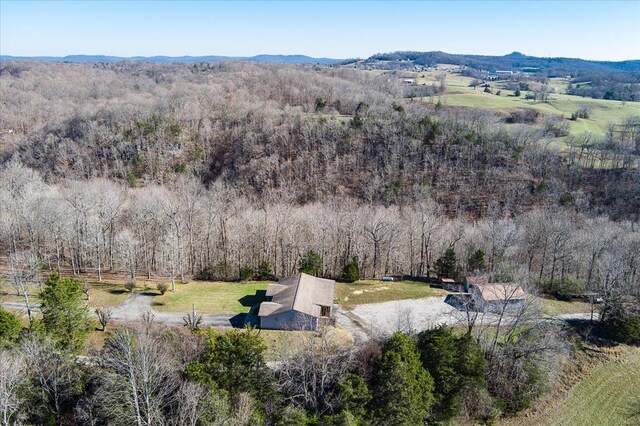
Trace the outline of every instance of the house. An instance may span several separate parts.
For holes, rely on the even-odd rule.
[[[464,292],[469,293],[470,291],[470,287],[475,285],[476,286],[485,285],[489,284],[489,279],[488,275],[478,275],[476,276],[466,276],[463,281]]]
[[[266,329],[297,330],[315,330],[321,325],[333,322],[331,317],[335,290],[335,281],[316,277],[302,273],[280,279],[277,284],[270,284],[266,291],[267,301],[261,303],[258,314],[260,321],[260,327]]]
[[[511,283],[492,283],[490,284],[478,285],[470,284],[470,288],[471,298],[477,311],[500,312],[504,310],[509,311],[517,310],[524,306],[526,298],[526,293],[521,287]]]

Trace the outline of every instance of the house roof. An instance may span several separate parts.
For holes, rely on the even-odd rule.
[[[489,283],[489,279],[488,275],[480,275],[476,276],[466,276],[465,279],[466,283],[470,285],[481,286],[488,285]]]
[[[476,286],[482,297],[486,301],[521,300],[525,298],[527,293],[518,285],[510,283],[494,283],[490,284]]]
[[[302,273],[299,273],[295,275],[280,279],[277,284],[270,284],[267,289],[266,295],[273,298],[270,302],[265,302],[261,303],[258,315],[263,316],[273,315],[292,310],[317,317],[321,317],[320,306],[332,306],[333,302],[335,286],[335,281],[316,277]]]

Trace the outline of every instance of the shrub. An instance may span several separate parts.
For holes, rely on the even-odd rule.
[[[521,108],[516,111],[513,111],[510,115],[506,120],[507,123],[517,123],[534,124],[538,119],[540,112],[534,109],[530,108]]]
[[[130,292],[131,292],[135,289],[136,285],[135,281],[131,280],[129,280],[124,284],[124,288]]]
[[[157,286],[157,288],[163,296],[165,294],[169,287],[170,286],[166,283],[158,283]]]
[[[228,266],[222,262],[214,265],[209,265],[194,275],[194,280],[213,281],[222,281],[229,280],[231,275]]]

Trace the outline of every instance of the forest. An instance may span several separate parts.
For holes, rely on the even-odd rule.
[[[450,107],[411,99],[401,79],[345,67],[235,62],[154,64],[137,62],[79,64],[2,61],[0,65],[0,254],[3,276],[20,297],[39,287],[42,314],[23,324],[10,312],[0,309],[0,415],[2,424],[226,424],[301,424],[380,425],[442,423],[455,419],[491,423],[535,406],[587,345],[640,342],[640,130],[633,118],[611,125],[605,136],[567,136],[565,150],[553,145],[555,117],[543,114],[531,122],[507,122],[502,114],[484,109]],[[322,331],[301,343],[302,349],[275,363],[266,360],[264,343],[256,330],[215,331],[163,326],[148,320],[108,330],[102,348],[87,351],[87,337],[96,319],[83,307],[81,273],[101,281],[105,272],[125,274],[132,282],[155,276],[182,283],[194,277],[220,281],[289,276],[304,267],[311,258],[319,276],[343,280],[389,275],[436,278],[446,261],[453,279],[483,271],[498,282],[515,282],[534,295],[591,302],[593,319],[574,327],[543,321],[535,306],[525,306],[515,318],[482,327],[473,322],[421,331],[408,328],[347,348],[330,346]]]

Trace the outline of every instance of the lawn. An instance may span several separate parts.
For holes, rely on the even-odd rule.
[[[630,348],[625,354],[592,370],[588,375],[569,391],[565,398],[542,416],[535,416],[530,419],[524,419],[519,424],[566,426],[574,425],[595,426],[607,425],[616,426],[640,424],[640,348]]]
[[[537,298],[541,309],[544,314],[552,316],[567,314],[586,313],[591,312],[591,304],[585,302],[575,301],[570,301],[572,302],[551,299],[543,298]],[[599,309],[597,306],[593,314],[597,318]]]
[[[249,312],[250,307],[259,303],[265,299],[264,292],[270,282],[246,282],[242,283],[228,282],[191,282],[184,284],[176,284],[176,292],[167,291],[164,295],[155,297],[152,308],[159,311],[174,312],[190,312],[194,303],[198,312],[214,314],[225,313],[245,313]]]
[[[444,296],[449,293],[441,289],[433,288],[425,283],[410,281],[386,282],[374,280],[366,280],[353,283],[336,283],[336,295],[338,302],[344,309],[351,310],[356,306],[361,304],[378,303],[396,300],[411,299],[439,296]]]

